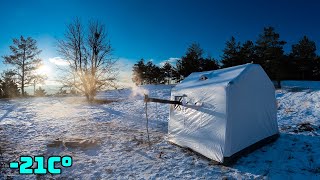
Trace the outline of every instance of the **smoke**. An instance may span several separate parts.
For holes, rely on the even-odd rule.
[[[144,96],[144,95],[149,93],[150,92],[146,89],[142,87],[137,86],[134,84],[131,88],[132,92],[130,96],[133,97],[140,96]]]

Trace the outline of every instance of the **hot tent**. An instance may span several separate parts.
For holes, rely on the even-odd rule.
[[[168,134],[168,140],[180,146],[189,148],[205,156],[218,162],[223,163],[228,160],[251,147],[267,140],[274,139],[278,136],[277,112],[274,85],[259,64],[245,64],[238,66],[212,71],[192,73],[179,84],[172,89],[171,100],[178,100],[182,101],[183,106],[171,106],[170,111],[170,116]]]

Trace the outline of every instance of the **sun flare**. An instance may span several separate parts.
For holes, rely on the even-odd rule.
[[[50,67],[45,65],[41,65],[36,71],[36,73],[40,75],[44,75],[49,76],[51,72],[51,71]]]

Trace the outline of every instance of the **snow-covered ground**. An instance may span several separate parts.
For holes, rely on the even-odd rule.
[[[235,164],[228,167],[214,164],[207,159],[194,153],[171,144],[166,141],[167,125],[170,105],[149,103],[148,106],[151,147],[147,144],[146,135],[145,112],[143,100],[143,92],[139,89],[110,91],[99,94],[98,98],[103,99],[107,98],[118,101],[108,104],[87,104],[82,97],[53,97],[7,100],[0,100],[0,146],[4,162],[17,161],[20,155],[43,155],[47,157],[53,155],[71,155],[73,159],[73,167],[62,168],[62,175],[35,176],[31,175],[17,175],[17,171],[13,171],[6,168],[1,170],[0,179],[10,176],[16,179],[38,179],[59,178],[82,179],[208,179],[264,179],[320,179],[320,173],[320,90],[296,90],[287,89],[277,90],[278,110],[278,121],[281,134],[278,140],[239,159]],[[158,85],[160,86],[145,86],[145,93],[148,92],[151,97],[169,99],[171,86]]]

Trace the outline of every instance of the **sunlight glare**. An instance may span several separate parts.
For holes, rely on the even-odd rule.
[[[41,65],[36,71],[36,73],[40,75],[44,75],[49,76],[49,75],[51,71],[50,67],[49,67],[45,65]]]

